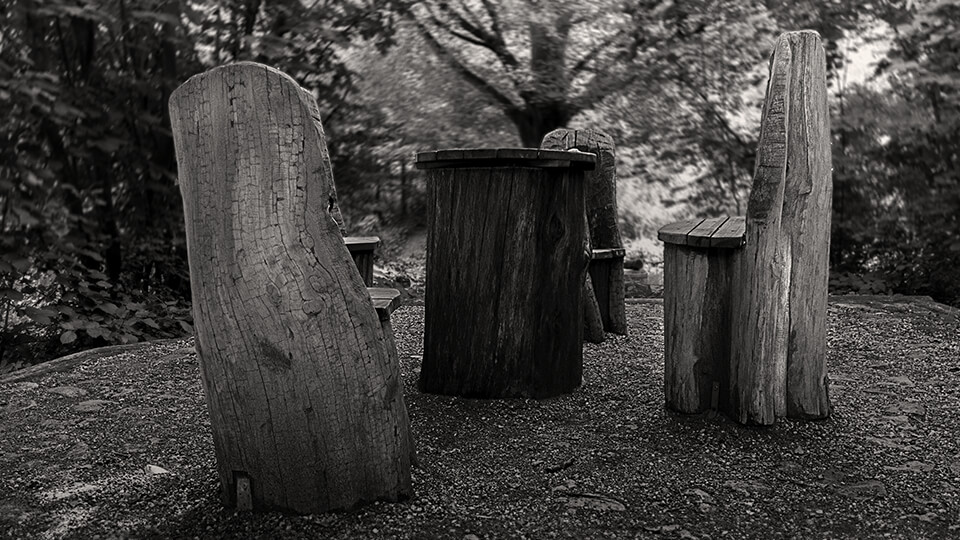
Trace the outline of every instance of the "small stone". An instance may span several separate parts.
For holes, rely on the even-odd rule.
[[[62,386],[53,388],[47,390],[47,392],[65,397],[71,398],[80,397],[86,395],[87,391],[76,387],[70,386]]]
[[[158,466],[148,464],[144,468],[145,473],[149,475],[157,475],[170,474],[170,471]]]
[[[77,458],[81,458],[86,457],[89,453],[89,446],[81,441],[69,449],[66,453],[66,457]]]

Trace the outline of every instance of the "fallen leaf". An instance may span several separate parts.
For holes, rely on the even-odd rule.
[[[560,463],[546,467],[545,470],[546,472],[551,473],[558,472],[567,468],[573,465],[576,459],[572,456]]]
[[[70,386],[61,386],[46,390],[46,392],[58,395],[65,397],[72,398],[79,397],[87,394],[87,391],[76,387]]]
[[[913,501],[926,506],[934,505],[938,505],[940,502],[935,499],[924,499],[921,497],[911,494],[910,497]]]
[[[888,414],[895,415],[899,414],[924,416],[926,411],[924,406],[922,403],[909,401],[902,401],[889,406],[884,410]]]
[[[694,495],[699,498],[699,502],[703,503],[714,504],[714,499],[709,493],[697,488],[693,489],[689,489],[684,492],[684,494]]]
[[[651,526],[645,526],[644,529],[650,532],[672,532],[677,530],[681,527],[676,524],[667,524],[669,525],[664,525],[649,527]]]
[[[752,492],[765,491],[769,490],[770,488],[764,484],[753,481],[739,481],[729,480],[724,483],[724,487],[728,487],[734,490],[749,496]]]
[[[902,438],[883,438],[866,436],[866,440],[880,445],[889,448],[906,451],[911,451],[916,450],[916,447],[908,444],[901,444]]]
[[[615,499],[598,494],[585,493],[564,497],[567,508],[586,508],[600,510],[625,511],[626,507],[623,503]]]
[[[66,457],[77,458],[81,458],[86,457],[89,453],[89,447],[87,444],[80,442],[75,445],[69,449],[66,453]]]
[[[910,461],[899,467],[885,466],[884,469],[889,470],[897,471],[920,472],[927,472],[931,471],[936,467],[932,464],[918,461]]]
[[[77,404],[72,407],[74,411],[81,412],[96,412],[100,411],[108,404],[114,403],[113,401],[103,400],[87,400]]]
[[[932,512],[930,512],[923,514],[908,514],[903,516],[903,518],[908,519],[917,519],[920,521],[930,523],[934,522],[938,517],[936,513]]]
[[[849,497],[857,499],[870,499],[878,496],[885,497],[887,493],[883,483],[876,480],[868,480],[852,484],[838,488],[838,492]]]

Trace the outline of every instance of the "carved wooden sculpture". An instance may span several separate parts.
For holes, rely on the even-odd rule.
[[[190,79],[172,94],[170,107],[185,213],[198,356],[210,414],[224,499],[227,504],[256,509],[283,509],[307,513],[343,508],[378,499],[394,500],[411,494],[410,468],[413,452],[397,360],[388,323],[383,326],[341,236],[332,173],[315,99],[282,72],[250,62],[218,67]]]

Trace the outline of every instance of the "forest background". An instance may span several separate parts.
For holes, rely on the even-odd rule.
[[[0,247],[0,373],[84,348],[192,333],[184,225],[167,104],[170,93],[190,76],[224,63],[250,59],[283,69],[318,98],[348,232],[384,235],[384,273],[401,281],[422,270],[422,257],[401,249],[406,239],[422,233],[425,217],[423,181],[411,165],[415,151],[452,147],[537,146],[543,134],[556,127],[600,128],[617,141],[619,217],[630,258],[656,268],[660,255],[656,228],[675,219],[743,213],[751,177],[769,53],[779,32],[807,28],[819,31],[827,48],[833,145],[834,191],[831,251],[831,291],[840,292],[921,294],[957,306],[960,299],[960,0],[595,0],[129,0],[6,0],[0,11]]]

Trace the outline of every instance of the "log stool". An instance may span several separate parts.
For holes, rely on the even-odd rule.
[[[735,258],[744,244],[745,220],[741,217],[690,220],[669,224],[659,230],[658,237],[664,244],[664,338],[665,356],[664,377],[666,404],[670,409],[684,413],[699,413],[708,410],[725,409],[728,392],[729,368],[730,285]]]

